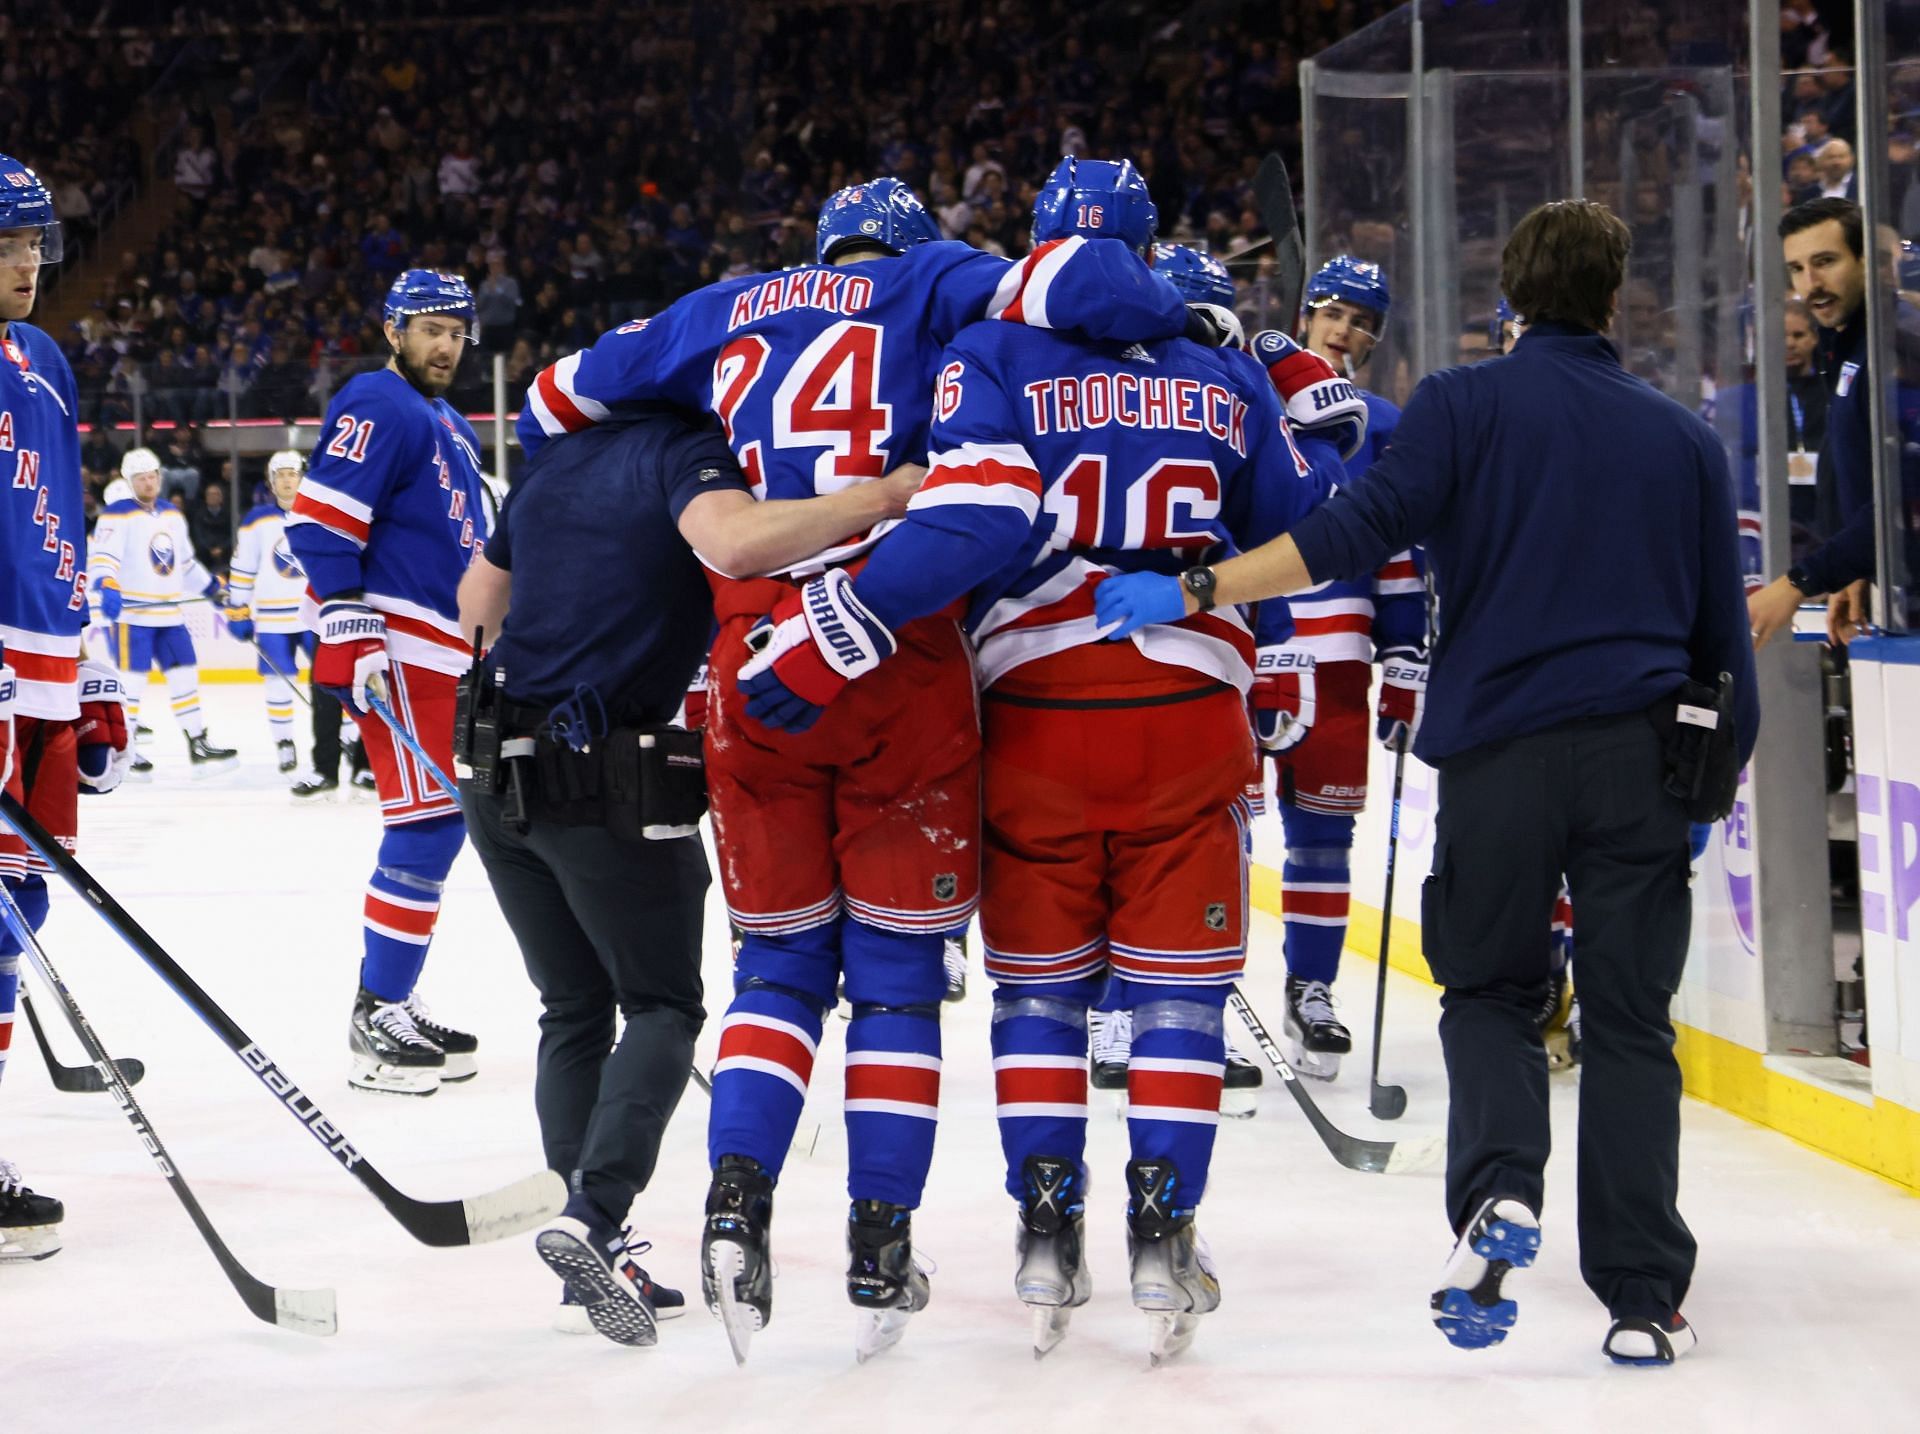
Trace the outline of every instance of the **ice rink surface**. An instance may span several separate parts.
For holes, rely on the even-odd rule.
[[[558,1288],[525,1237],[454,1251],[419,1246],[281,1110],[240,1064],[92,913],[59,887],[44,943],[112,1053],[147,1062],[138,1097],[207,1211],[241,1261],[269,1283],[338,1290],[339,1335],[305,1339],[249,1317],[109,1097],[55,1093],[22,1020],[0,1103],[0,1151],[67,1205],[66,1248],[51,1260],[0,1268],[3,1434],[580,1430],[1318,1430],[1755,1430],[1920,1428],[1920,1200],[1714,1109],[1687,1102],[1683,1204],[1702,1246],[1689,1314],[1703,1337],[1697,1354],[1673,1370],[1614,1369],[1598,1352],[1606,1316],[1580,1283],[1572,1235],[1574,1078],[1555,1080],[1564,1155],[1555,1158],[1540,1266],[1513,1284],[1522,1319],[1504,1347],[1456,1352],[1429,1324],[1425,1302],[1448,1245],[1437,1173],[1387,1178],[1338,1168],[1274,1082],[1255,1120],[1224,1123],[1203,1215],[1225,1293],[1186,1357],[1149,1373],[1144,1318],[1127,1303],[1121,1181],[1126,1128],[1103,1104],[1092,1121],[1090,1239],[1096,1293],[1059,1351],[1036,1364],[1012,1285],[1012,1210],[1002,1188],[987,1050],[988,992],[975,955],[972,994],[947,1012],[941,1136],[915,1244],[938,1265],[932,1304],[893,1351],[857,1368],[843,1287],[844,1145],[838,1122],[839,1023],[830,1021],[804,1121],[825,1123],[816,1153],[790,1161],[777,1196],[775,1317],[740,1370],[699,1302],[695,1261],[704,1184],[705,1097],[690,1085],[636,1219],[655,1278],[685,1288],[695,1309],[648,1351],[549,1330]],[[349,1091],[344,1030],[358,961],[360,898],[378,837],[377,807],[353,802],[296,810],[273,766],[257,687],[204,688],[214,737],[243,751],[238,770],[195,781],[162,700],[149,703],[155,780],[83,805],[82,860],[400,1188],[423,1198],[474,1195],[540,1168],[531,1092],[537,1003],[475,857],[461,855],[421,990],[439,1016],[480,1035],[480,1078],[422,1101]],[[1393,977],[1384,1077],[1407,1085],[1411,1107],[1395,1128],[1367,1117],[1364,1062],[1374,968],[1350,959],[1339,990],[1359,1045],[1338,1085],[1314,1089],[1335,1121],[1357,1133],[1435,1134],[1445,1094],[1430,992]],[[1271,1028],[1281,1023],[1279,925],[1257,916],[1247,993]],[[709,1056],[729,987],[724,920],[716,897],[708,930]],[[62,1060],[83,1059],[49,996],[30,984]]]

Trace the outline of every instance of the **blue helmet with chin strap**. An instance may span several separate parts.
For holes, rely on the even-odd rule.
[[[875,245],[897,256],[918,244],[942,240],[940,228],[912,188],[897,178],[884,177],[840,189],[823,203],[816,224],[816,261],[826,263],[842,248],[855,242]]]
[[[1166,278],[1188,303],[1210,303],[1232,308],[1236,298],[1234,280],[1221,261],[1189,246],[1177,244],[1155,244],[1152,249],[1151,266],[1155,272]]]
[[[384,318],[403,331],[411,317],[423,315],[442,315],[462,319],[468,327],[464,338],[470,343],[478,343],[475,296],[464,278],[457,274],[425,269],[409,269],[400,274],[389,290],[383,308]]]
[[[1145,258],[1157,232],[1157,212],[1144,179],[1130,160],[1088,160],[1069,155],[1061,159],[1036,198],[1033,215],[1032,239],[1036,244],[1076,235],[1117,238]]]
[[[1360,260],[1348,255],[1339,255],[1325,263],[1306,284],[1302,307],[1311,310],[1330,302],[1343,302],[1378,315],[1378,328],[1384,328],[1390,307],[1390,294],[1384,272],[1378,264]]]
[[[11,156],[0,155],[0,236],[23,230],[37,231],[37,264],[44,265],[59,262],[63,254],[62,231],[50,191],[31,168]]]

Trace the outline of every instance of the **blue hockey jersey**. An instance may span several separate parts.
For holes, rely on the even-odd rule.
[[[861,599],[890,627],[939,609],[958,595],[972,593],[969,615],[983,689],[1023,663],[1101,640],[1094,617],[1093,589],[1113,571],[1175,572],[1266,542],[1292,526],[1326,495],[1327,479],[1295,447],[1270,380],[1258,364],[1242,353],[1175,340],[1139,344],[1089,343],[996,323],[969,328],[942,356],[934,407],[930,473],[903,523],[876,546],[854,585]],[[1252,682],[1254,642],[1241,611],[1227,608],[1144,629],[1130,639],[1149,660],[1199,673],[1245,691]]]
[[[457,586],[472,556],[484,546],[487,520],[478,441],[468,423],[443,399],[427,399],[391,368],[355,376],[336,395],[323,422],[320,440],[297,492],[285,535],[317,601],[356,591],[386,620],[388,651],[393,660],[458,674],[470,665],[471,648],[457,621]]]
[[[1178,293],[1116,240],[1073,237],[1039,246],[1017,264],[950,241],[921,244],[896,257],[876,258],[837,267],[817,264],[714,284],[685,297],[652,319],[625,324],[543,371],[530,388],[517,431],[529,455],[550,437],[587,428],[622,403],[662,401],[716,415],[758,498],[803,499],[878,478],[901,463],[926,461],[930,400],[941,350],[969,324],[988,317],[1130,341],[1183,334],[1187,313]],[[865,551],[878,529],[790,567],[795,574],[812,573]]]
[[[16,711],[21,715],[60,721],[78,717],[77,670],[87,618],[86,534],[77,424],[79,405],[72,372],[54,341],[42,329],[14,320],[0,344],[0,534],[0,641],[18,676]]]

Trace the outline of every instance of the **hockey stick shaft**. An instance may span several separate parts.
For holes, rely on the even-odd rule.
[[[0,815],[21,835],[228,1047],[249,1071],[346,1171],[362,1184],[407,1231],[427,1245],[451,1246],[501,1238],[532,1226],[556,1212],[565,1201],[564,1180],[549,1170],[494,1192],[464,1200],[422,1201],[396,1189],[306,1094],[91,875],[10,793],[0,793]]]
[[[1255,178],[1255,202],[1275,247],[1276,262],[1275,283],[1283,325],[1290,331],[1295,323],[1306,278],[1304,241],[1292,195],[1291,180],[1284,161],[1277,153],[1269,153],[1262,161]]]
[[[304,705],[311,708],[311,699],[301,690],[295,678],[283,671],[267,654],[265,648],[258,642],[257,637],[248,641],[255,650],[260,662],[264,664],[272,674],[288,685],[298,700]]]
[[[65,1093],[97,1093],[109,1089],[107,1082],[93,1066],[68,1066],[57,1058],[41,1024],[35,1007],[23,987],[19,992],[19,1005],[27,1020],[55,1088]],[[144,1075],[144,1064],[136,1058],[123,1058],[116,1063],[127,1086],[137,1085]]]
[[[401,744],[405,746],[423,770],[427,772],[457,804],[460,800],[460,793],[451,778],[444,772],[427,752],[416,736],[400,721],[385,698],[369,692],[368,697],[370,709],[382,719]],[[349,695],[343,697],[343,701],[351,700]]]
[[[1371,1086],[1378,1087],[1384,1024],[1384,1003],[1386,995],[1389,951],[1407,740],[1404,732],[1395,745],[1395,763],[1378,963],[1371,1068]]]
[[[307,1334],[331,1335],[336,1329],[335,1298],[331,1290],[282,1290],[265,1284],[244,1268],[219,1236],[117,1068],[8,891],[0,885],[0,915],[49,989],[58,997],[69,1022],[99,1073],[239,1296],[252,1314],[265,1322]]]

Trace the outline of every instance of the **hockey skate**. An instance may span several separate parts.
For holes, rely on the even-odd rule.
[[[1290,975],[1286,978],[1284,1032],[1289,1044],[1289,1056],[1297,1074],[1327,1081],[1335,1080],[1339,1072],[1340,1058],[1351,1051],[1351,1033],[1335,1016],[1329,987],[1326,982],[1301,979]]]
[[[408,997],[404,1006],[421,1035],[441,1050],[446,1058],[440,1079],[447,1083],[458,1083],[470,1080],[477,1074],[477,1038],[433,1020],[426,1005],[416,992]]]
[[[583,1308],[590,1327],[614,1342],[638,1348],[656,1344],[659,1315],[656,1299],[679,1293],[656,1286],[634,1257],[651,1248],[648,1242],[631,1242],[630,1233],[601,1224],[586,1199],[575,1196],[564,1213],[535,1236],[536,1250],[549,1267],[564,1280],[569,1298]]]
[[[317,771],[310,771],[291,785],[290,792],[299,805],[316,805],[332,800],[339,789],[338,775],[323,775]]]
[[[1077,1162],[1060,1157],[1028,1156],[1023,1165],[1024,1194],[1020,1203],[1016,1243],[1018,1263],[1014,1279],[1016,1294],[1031,1310],[1034,1357],[1040,1360],[1063,1340],[1074,1309],[1088,1302],[1092,1292],[1091,1274],[1084,1268],[1084,1182]]]
[[[943,961],[947,986],[942,1000],[951,1003],[965,999],[967,984],[968,949],[965,930],[947,936],[943,943]]]
[[[276,743],[277,770],[283,775],[295,771],[298,765],[298,759],[295,744],[289,740],[281,740]]]
[[[702,1289],[708,1307],[723,1324],[737,1365],[744,1365],[752,1336],[770,1322],[772,1269],[769,1240],[773,1184],[758,1162],[745,1156],[722,1156],[709,1189],[701,1250]]]
[[[1226,1047],[1226,1062],[1220,1109],[1221,1116],[1236,1119],[1250,1119],[1257,1113],[1258,1093],[1263,1084],[1263,1071],[1252,1060],[1237,1049],[1229,1038]]]
[[[1472,1218],[1456,1244],[1444,1272],[1442,1285],[1430,1298],[1434,1322],[1450,1342],[1459,1348],[1478,1349],[1501,1343],[1517,1319],[1517,1302],[1503,1296],[1503,1282],[1510,1271],[1530,1267],[1538,1256],[1541,1234],[1537,1218],[1523,1202],[1511,1199],[1487,1199]]]
[[[1108,1012],[1088,1010],[1090,1045],[1090,1083],[1093,1089],[1119,1093],[1120,1109],[1124,1110],[1128,1063],[1130,1056],[1132,1032],[1132,1012],[1124,1009]]]
[[[143,779],[151,779],[154,769],[154,764],[136,749],[133,761],[129,770],[131,776]]]
[[[357,992],[350,1021],[351,1070],[348,1083],[357,1089],[420,1096],[437,1093],[447,1059],[441,1049],[421,1033],[405,1002],[384,1002],[363,987]]]
[[[1197,1331],[1200,1316],[1219,1307],[1221,1293],[1204,1239],[1196,1229],[1194,1206],[1183,1206],[1184,1186],[1176,1167],[1166,1159],[1129,1162],[1126,1173],[1129,1196],[1127,1221],[1133,1303],[1149,1316],[1149,1360],[1153,1368],[1189,1347]]]
[[[1614,1320],[1603,1343],[1603,1351],[1616,1364],[1649,1367],[1669,1365],[1691,1352],[1698,1344],[1697,1334],[1686,1319],[1676,1312],[1662,1321],[1637,1317],[1623,1317]]]
[[[222,769],[226,764],[236,762],[238,754],[236,750],[212,746],[204,732],[197,735],[188,736],[186,740],[192,769],[196,774]]]
[[[846,1287],[850,1301],[860,1309],[855,1332],[856,1359],[860,1364],[898,1343],[911,1316],[930,1303],[930,1287],[927,1275],[914,1260],[911,1239],[911,1210],[888,1201],[855,1200],[850,1207],[848,1219],[849,1264]]]
[[[1547,995],[1537,1019],[1537,1024],[1546,1051],[1549,1070],[1556,1073],[1571,1069],[1578,1062],[1575,1042],[1573,997],[1566,967],[1562,966],[1550,973]]]
[[[18,1169],[10,1162],[0,1158],[0,1264],[21,1261],[39,1261],[50,1257],[61,1249],[60,1227],[64,1217],[64,1207],[60,1200],[36,1192],[27,1187]]]

